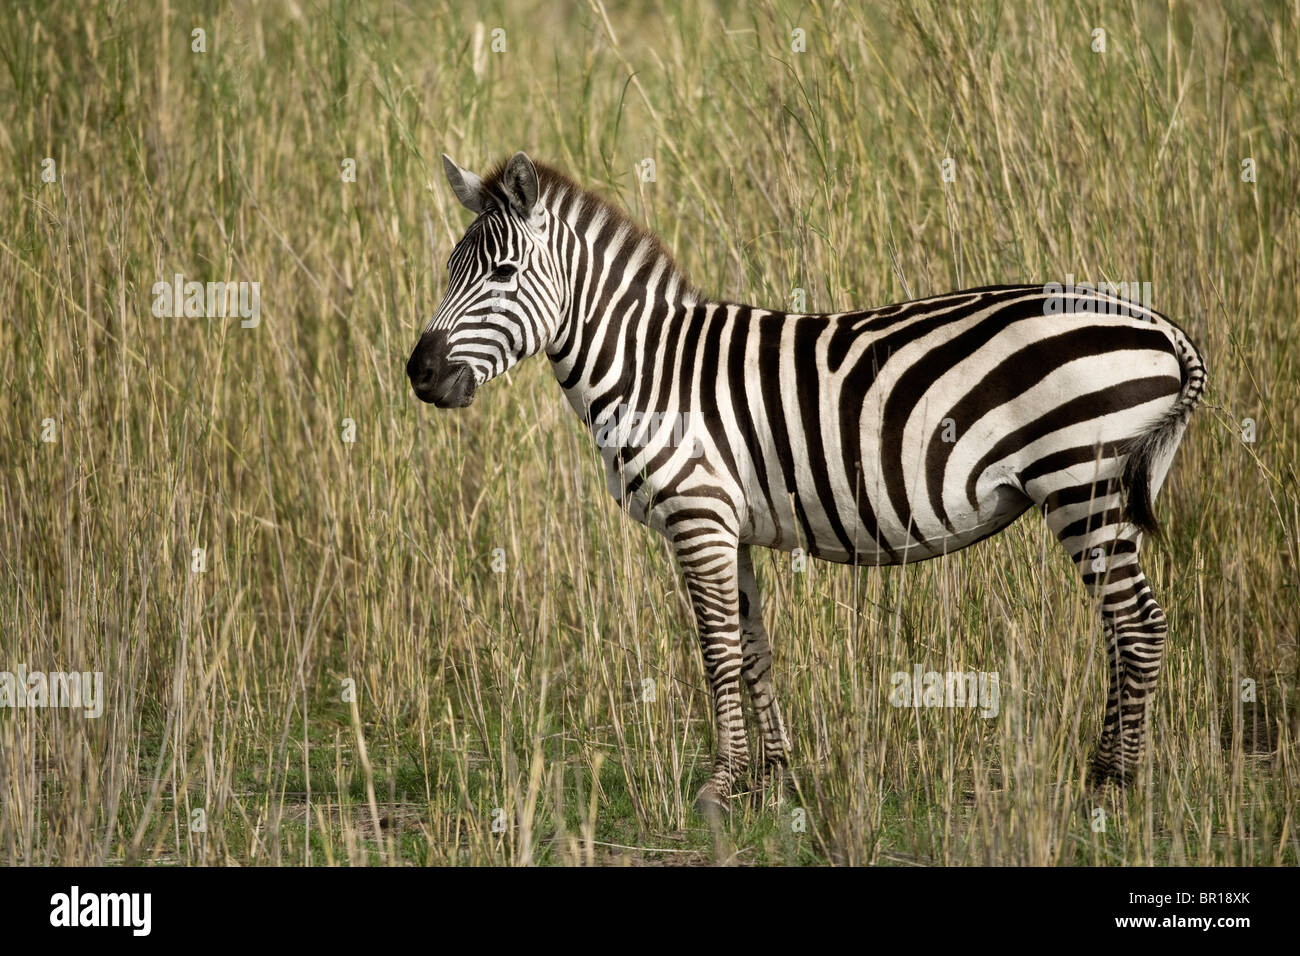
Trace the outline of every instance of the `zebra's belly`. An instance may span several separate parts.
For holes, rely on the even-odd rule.
[[[838,563],[873,566],[912,563],[954,553],[1003,530],[1030,508],[1032,502],[1022,491],[1010,484],[995,484],[981,490],[976,508],[948,516],[949,526],[919,518],[911,524],[908,533],[886,521],[869,524],[853,509],[838,508],[838,525],[820,508],[793,499],[787,514],[763,514],[751,510],[749,526],[741,536],[741,543],[788,551],[799,550],[808,555]]]

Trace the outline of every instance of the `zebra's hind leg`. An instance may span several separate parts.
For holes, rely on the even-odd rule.
[[[717,741],[715,761],[710,777],[696,798],[696,807],[702,814],[713,815],[726,807],[736,781],[748,768],[749,755],[744,723],[740,681],[743,659],[739,617],[737,542],[720,532],[715,534],[697,527],[674,538],[673,544],[695,615],[706,674],[710,684],[716,719]]]
[[[1154,598],[1135,557],[1132,574],[1121,584],[1118,592],[1107,591],[1102,597],[1102,616],[1108,644],[1109,692],[1101,739],[1090,769],[1093,781],[1098,784],[1112,779],[1122,785],[1129,783],[1137,772],[1145,753],[1148,733],[1148,707],[1155,693],[1163,659],[1167,626],[1163,610]]]
[[[743,661],[742,673],[758,723],[762,762],[759,782],[760,788],[771,778],[781,784],[785,783],[789,759],[789,744],[771,680],[772,656],[762,617],[762,603],[749,546],[742,545],[738,550],[739,592],[739,608]]]
[[[1167,627],[1165,614],[1153,595],[1139,561],[1142,533],[1124,520],[1120,496],[1111,482],[1070,487],[1053,493],[1046,502],[1048,525],[1072,556],[1090,593],[1098,600],[1108,650],[1109,690],[1101,737],[1089,768],[1093,783],[1115,782],[1123,786],[1132,780],[1144,758],[1148,728],[1148,706],[1154,695],[1162,665]]]

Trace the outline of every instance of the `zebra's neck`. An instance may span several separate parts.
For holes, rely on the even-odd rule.
[[[555,375],[579,416],[591,424],[618,406],[633,401],[647,363],[653,363],[669,341],[678,337],[704,303],[658,239],[600,198],[586,191],[560,188],[543,197],[560,227],[553,237],[554,249],[568,276],[569,295],[562,320],[547,350]]]

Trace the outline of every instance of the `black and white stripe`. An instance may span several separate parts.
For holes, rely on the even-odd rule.
[[[720,804],[750,763],[740,701],[742,683],[749,690],[759,725],[764,770],[786,767],[789,745],[771,684],[771,659],[749,547],[796,549],[839,563],[894,564],[937,558],[994,534],[1036,504],[1099,601],[1109,643],[1111,691],[1093,770],[1099,778],[1128,779],[1143,756],[1148,701],[1160,670],[1167,624],[1138,563],[1143,533],[1157,530],[1151,506],[1205,383],[1205,365],[1184,332],[1156,311],[1100,293],[1069,297],[1041,286],[1001,286],[961,291],[877,309],[836,314],[794,315],[706,299],[691,286],[655,237],[559,173],[518,154],[482,180],[443,157],[452,188],[477,217],[451,255],[449,289],[407,364],[417,396],[443,406],[468,405],[479,385],[544,349],[571,404],[597,435],[616,434],[601,449],[610,492],[633,517],[663,533],[674,547],[696,616],[717,719],[717,759],[700,803]]]

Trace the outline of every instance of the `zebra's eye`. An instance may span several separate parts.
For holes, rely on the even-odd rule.
[[[510,264],[502,264],[497,266],[489,276],[490,280],[495,281],[506,281],[513,277],[517,271],[517,266]]]

